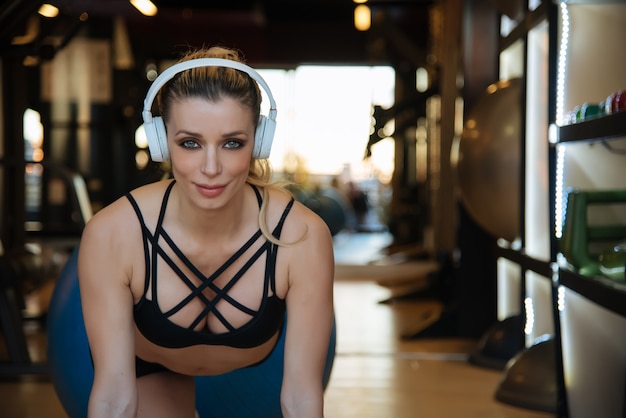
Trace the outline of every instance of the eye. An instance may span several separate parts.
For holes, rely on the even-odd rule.
[[[180,140],[179,144],[182,148],[193,149],[198,148],[201,146],[195,140],[191,139],[186,139],[181,141]]]
[[[243,147],[244,144],[243,141],[235,139],[231,139],[227,141],[226,141],[224,145],[224,148],[231,149],[237,149]]]

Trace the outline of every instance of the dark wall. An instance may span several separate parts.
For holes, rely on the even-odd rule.
[[[460,254],[457,289],[459,314],[459,335],[469,337],[480,337],[491,326],[497,322],[497,265],[494,251],[496,239],[479,226],[460,203],[459,205],[459,221],[457,244]],[[464,82],[463,95],[465,112],[470,110],[479,97],[483,95],[488,85],[499,80],[499,15],[490,0],[473,0],[465,3],[463,36],[463,64]]]

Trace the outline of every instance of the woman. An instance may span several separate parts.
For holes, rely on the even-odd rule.
[[[271,181],[267,161],[253,155],[257,125],[260,119],[261,92],[251,75],[255,72],[219,66],[201,66],[176,73],[157,93],[158,109],[166,130],[165,157],[170,161],[173,178],[142,186],[98,212],[87,225],[82,236],[78,264],[81,298],[95,374],[88,410],[90,418],[110,417],[190,418],[195,416],[194,376],[217,375],[263,362],[277,343],[287,313],[283,378],[280,399],[284,417],[323,417],[323,394],[322,377],[333,320],[333,283],[334,265],[331,235],[325,222]],[[181,62],[211,57],[241,62],[237,51],[216,47],[188,53]]]

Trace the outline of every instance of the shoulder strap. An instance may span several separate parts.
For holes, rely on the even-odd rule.
[[[153,237],[152,252],[151,260],[152,260],[151,272],[152,282],[152,299],[154,303],[157,303],[157,267],[159,244],[158,246],[159,237],[163,231],[162,226],[168,201],[173,187],[176,181],[174,179],[168,186],[164,194],[158,218]]]
[[[269,279],[269,284],[271,289],[274,294],[276,293],[276,286],[275,282],[276,272],[276,261],[278,248],[277,244],[272,243],[269,249],[267,254],[266,269],[266,275]],[[272,232],[272,235],[278,239],[280,239],[280,237],[284,223],[294,203],[294,198],[292,197],[286,206],[284,210],[278,223]]]
[[[150,261],[148,245],[149,236],[150,234],[145,223],[143,216],[137,203],[135,199],[129,191],[125,196],[131,204],[137,216],[140,223],[142,234],[142,238],[144,250],[145,270],[144,286],[144,290],[143,294],[145,295],[148,289],[149,284],[150,272]]]
[[[124,195],[128,199],[132,206],[139,220],[142,227],[142,231],[143,233],[143,228],[145,224],[142,214],[137,203],[135,199],[130,192],[129,192]]]
[[[257,200],[259,207],[260,208],[262,204],[262,196],[260,192],[256,186],[252,184],[249,185],[253,188],[253,189],[257,198]]]
[[[164,194],[159,214],[159,216],[155,230],[155,239],[157,239],[161,232],[162,225],[164,218],[168,201],[173,187],[175,183],[174,179],[168,186]]]
[[[293,206],[295,199],[292,197],[286,206],[284,210],[278,223],[272,233],[276,238],[280,238],[280,235],[285,221],[290,211]]]

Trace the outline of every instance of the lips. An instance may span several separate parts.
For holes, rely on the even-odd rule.
[[[200,194],[201,194],[206,197],[215,197],[221,194],[224,190],[226,186],[224,185],[204,185],[196,184],[196,187]]]

